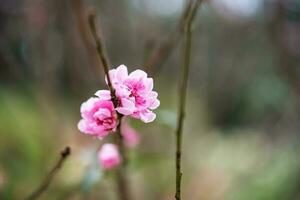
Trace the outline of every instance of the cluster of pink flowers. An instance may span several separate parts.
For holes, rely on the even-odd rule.
[[[158,107],[160,103],[156,96],[158,96],[157,92],[153,91],[153,79],[147,77],[147,75],[144,71],[140,70],[136,70],[128,74],[127,68],[124,64],[115,69],[109,71],[109,75],[111,78],[112,84],[116,91],[116,95],[120,103],[116,109],[120,113],[128,117],[128,115],[141,120],[146,123],[151,122],[155,119],[156,115],[151,111]]]
[[[92,97],[82,104],[80,110],[82,119],[79,121],[78,126],[79,130],[84,133],[101,139],[116,130],[118,123],[118,114],[125,116],[129,116],[147,123],[151,122],[156,118],[156,114],[152,111],[157,108],[160,103],[156,96],[158,96],[157,92],[153,91],[153,79],[148,77],[144,71],[140,70],[135,70],[129,74],[126,65],[120,65],[120,66],[109,71],[109,76],[117,98],[117,105],[114,105],[112,100],[110,90],[100,90],[95,93],[95,97]],[[111,144],[106,144],[99,150],[99,159],[101,164],[104,169],[109,169],[118,165],[121,161],[121,159],[116,145]],[[139,142],[139,137],[135,130],[130,127],[128,123],[125,120],[121,125],[121,132],[125,141],[125,145],[129,147],[135,147]]]

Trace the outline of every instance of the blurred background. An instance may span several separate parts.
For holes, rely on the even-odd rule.
[[[91,7],[96,10],[98,31],[104,40],[112,68],[124,63],[130,70],[145,69],[153,79],[162,105],[156,110],[157,118],[152,124],[145,124],[131,119],[131,125],[141,134],[141,143],[134,149],[130,150],[129,179],[133,200],[173,200],[175,185],[175,167],[174,163],[175,141],[174,133],[176,124],[178,73],[181,63],[181,38],[180,19],[185,6],[185,0],[98,0],[0,0],[0,199],[21,199],[30,194],[37,186],[59,157],[59,152],[67,145],[72,148],[72,154],[41,199],[97,199],[112,200],[117,199],[114,171],[104,172],[99,166],[95,152],[101,141],[84,135],[77,130],[80,104],[94,94],[96,90],[105,88],[103,74],[87,24],[87,14]],[[300,2],[295,0],[207,0],[200,10],[194,25],[191,66],[183,146],[183,197],[190,200],[300,200],[300,123]]]

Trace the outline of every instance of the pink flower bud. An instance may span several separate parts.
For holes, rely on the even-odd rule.
[[[121,159],[117,146],[113,144],[104,144],[99,151],[98,156],[99,162],[103,169],[111,169],[117,166],[121,163]]]
[[[121,125],[121,133],[122,133],[125,145],[129,148],[133,148],[137,146],[140,142],[140,136],[135,129],[134,129],[129,125],[127,121],[124,120]]]

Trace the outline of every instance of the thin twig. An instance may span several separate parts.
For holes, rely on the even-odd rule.
[[[49,173],[48,173],[46,177],[43,181],[38,187],[38,188],[31,193],[27,198],[24,199],[28,200],[33,200],[38,198],[42,193],[46,191],[53,179],[58,172],[61,168],[64,162],[71,153],[71,151],[70,147],[65,147],[65,148],[60,154],[60,158]]]
[[[159,42],[152,51],[144,63],[145,69],[148,73],[153,74],[154,74],[159,70],[158,66],[162,67],[162,66],[167,59],[180,41],[183,35],[185,22],[187,17],[191,10],[192,6],[192,0],[188,1],[184,10],[179,20],[179,22],[176,29],[170,33],[168,35],[165,39]]]
[[[89,29],[89,25],[86,22],[86,8],[85,1],[83,0],[72,0],[67,2],[71,3],[70,4],[71,9],[74,17],[74,21],[79,34],[79,38],[82,42],[88,55],[87,54],[88,58],[87,59],[91,68],[91,69],[94,73],[94,75],[97,79],[102,76],[101,71],[102,73],[102,69],[98,68],[99,62],[98,57],[97,59],[97,54],[94,50],[94,42],[92,37],[90,37]],[[97,80],[98,81],[102,79]]]
[[[185,116],[185,109],[187,90],[188,78],[190,65],[191,49],[192,27],[192,23],[196,15],[198,8],[203,0],[196,0],[192,7],[184,23],[184,38],[182,62],[181,75],[181,80],[179,88],[179,103],[178,116],[176,132],[176,191],[175,196],[176,200],[181,200],[181,181],[182,175],[181,168],[182,136],[183,128],[183,124]]]
[[[88,15],[89,26],[93,37],[96,45],[97,52],[105,73],[105,75],[107,79],[108,87],[111,93],[112,98],[115,105],[116,106],[117,101],[116,103],[115,91],[112,85],[111,79],[109,75],[109,61],[106,55],[104,48],[103,43],[100,37],[97,33],[97,31],[95,23],[95,14],[94,12],[90,12],[89,17]]]
[[[121,132],[121,122],[123,117],[124,116],[118,113],[117,116],[119,123],[116,130],[117,138],[118,136],[117,142],[119,147],[120,153],[123,159],[122,166],[118,169],[117,173],[118,177],[118,186],[119,190],[120,200],[129,200],[129,193],[127,180],[126,175],[126,165],[127,161],[123,138]],[[109,63],[108,59],[105,54],[103,44],[100,37],[97,34],[95,22],[95,14],[94,12],[89,15],[89,26],[96,44],[98,55],[104,69],[105,74],[107,78],[108,85],[114,105],[116,108],[118,105],[118,101],[109,74]]]

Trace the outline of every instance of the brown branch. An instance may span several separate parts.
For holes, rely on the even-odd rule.
[[[148,73],[153,74],[157,72],[157,71],[162,68],[158,68],[158,66],[162,66],[164,63],[168,58],[179,43],[183,35],[185,22],[187,17],[191,10],[192,6],[192,1],[188,1],[184,10],[181,16],[178,24],[176,29],[170,33],[169,34],[165,39],[155,46],[155,47],[150,54],[150,55],[144,63],[145,69]]]
[[[61,168],[62,167],[64,162],[68,157],[71,153],[71,151],[70,147],[65,147],[65,148],[60,154],[60,158],[49,173],[47,175],[43,181],[38,187],[38,188],[31,193],[27,198],[24,199],[29,200],[33,200],[38,198],[42,193],[46,191],[53,179],[58,172]]]
[[[117,131],[116,133],[118,137],[117,138],[117,143],[119,147],[119,149],[122,155],[122,165],[117,171],[118,184],[119,194],[119,199],[123,200],[127,200],[131,199],[130,196],[127,181],[126,177],[127,161],[127,157],[123,140],[123,137],[121,133],[121,126],[122,120],[120,117],[119,122],[119,123],[117,127]]]
[[[108,87],[111,93],[111,96],[116,107],[117,101],[116,103],[115,91],[112,85],[112,83],[109,74],[109,62],[107,57],[105,53],[104,47],[102,41],[100,37],[97,33],[97,31],[95,23],[95,12],[91,11],[88,17],[89,25],[90,29],[96,45],[97,52],[105,73],[105,75],[107,79]]]
[[[176,132],[176,191],[175,196],[176,200],[181,200],[181,180],[182,176],[181,167],[182,142],[183,123],[185,116],[185,109],[187,90],[188,79],[190,64],[191,50],[192,28],[192,24],[202,0],[196,0],[193,5],[184,23],[184,39],[183,50],[182,55],[181,80],[179,87],[179,103],[178,116]]]
[[[117,173],[118,177],[118,186],[119,190],[120,200],[129,200],[129,193],[127,180],[126,175],[126,165],[127,161],[123,138],[121,132],[121,122],[123,117],[124,116],[118,113],[118,119],[119,123],[116,130],[117,137],[118,135],[117,143],[120,149],[120,153],[123,159],[122,166],[118,169]],[[100,37],[97,34],[95,22],[95,14],[93,11],[89,16],[89,24],[91,32],[95,41],[98,54],[98,56],[101,62],[104,69],[105,74],[107,78],[108,85],[114,105],[116,108],[118,106],[118,102],[117,98],[115,94],[115,89],[113,88],[111,80],[109,74],[109,63],[108,59],[105,54],[103,44]]]
[[[99,61],[98,61],[96,52],[94,50],[94,44],[93,39],[90,35],[89,30],[89,25],[87,24],[85,0],[70,0],[69,2],[71,7],[74,18],[74,21],[77,28],[79,34],[79,38],[84,46],[87,53],[88,58],[87,59],[90,64],[91,68],[95,74],[95,77],[99,78],[102,74],[101,75],[102,70],[96,67],[97,66],[99,65]]]

